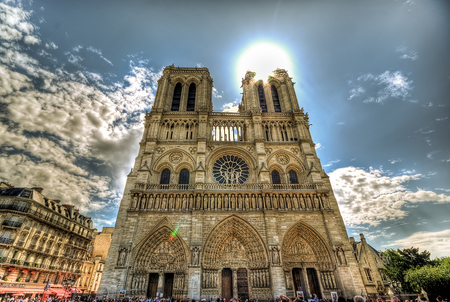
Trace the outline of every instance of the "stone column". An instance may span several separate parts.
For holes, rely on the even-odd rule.
[[[157,292],[161,293],[160,294],[160,295],[164,293],[165,276],[163,272],[159,272],[158,285]],[[166,298],[165,296],[164,298]]]
[[[238,298],[238,294],[237,279],[237,269],[232,269],[232,275],[233,289],[232,296],[237,299]]]
[[[201,286],[200,285],[201,275],[201,271],[200,267],[189,267],[188,288],[188,297],[192,299],[194,299],[198,301],[200,300],[200,290]]]
[[[311,295],[309,288],[309,286],[307,274],[307,270],[306,268],[302,268],[301,271],[301,275],[302,285],[305,297],[305,299],[309,299],[312,298]]]

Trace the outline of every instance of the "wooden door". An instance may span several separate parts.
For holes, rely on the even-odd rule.
[[[247,274],[247,270],[244,268],[239,268],[237,271],[237,282],[238,298],[242,301],[244,301],[249,298],[248,281]]]
[[[147,297],[150,297],[154,299],[156,297],[157,289],[158,285],[159,275],[158,273],[151,273],[149,277],[149,282],[148,286]]]
[[[232,272],[230,268],[224,268],[222,271],[222,297],[226,299],[228,301],[233,297],[233,293],[232,286],[233,286],[232,279]]]
[[[294,291],[301,291],[303,290],[301,280],[301,268],[294,268],[292,272],[293,274],[294,287]]]
[[[310,292],[311,295],[316,294],[320,300],[321,296],[320,287],[318,279],[316,270],[313,268],[307,268],[307,274]]]
[[[174,273],[166,273],[165,275],[165,279],[164,292],[163,297],[167,299],[172,297],[173,286],[174,278]]]

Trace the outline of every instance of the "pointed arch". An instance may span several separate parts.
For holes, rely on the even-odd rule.
[[[269,263],[268,260],[268,253],[265,245],[260,235],[252,225],[243,219],[235,215],[232,215],[218,223],[210,233],[205,242],[202,255],[202,264],[203,268],[214,269],[221,267],[221,253],[224,249],[226,244],[230,241],[230,238],[235,238],[245,249],[248,260],[248,268],[267,268]]]
[[[182,84],[179,82],[175,85],[174,90],[172,101],[171,111],[179,111],[180,104],[182,91]]]
[[[267,108],[266,99],[264,91],[263,83],[261,82],[258,86],[258,94],[260,103],[260,107],[262,111],[263,112],[267,112]]]
[[[165,267],[165,271],[176,272],[187,272],[187,248],[185,243],[179,235],[174,232],[176,228],[172,226],[166,217],[160,220],[160,221],[133,249],[132,253],[134,260],[134,271],[141,271],[148,272]]]
[[[313,262],[317,263],[321,269],[332,269],[333,267],[331,253],[325,239],[312,227],[302,221],[298,221],[288,229],[283,238],[281,252],[283,264],[286,268],[296,263]],[[295,245],[299,250],[293,250]]]

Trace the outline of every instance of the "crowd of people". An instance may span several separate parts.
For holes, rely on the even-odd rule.
[[[25,298],[18,296],[20,297],[12,297],[4,300],[4,301],[15,302],[260,302],[256,299],[247,300],[243,301],[237,298],[232,298],[228,300],[224,298],[210,299],[209,300],[203,299],[201,301],[197,301],[194,299],[190,299],[158,298],[160,297],[152,298],[137,297],[131,298],[132,297],[120,298],[109,298],[105,297],[101,298],[97,298],[89,296],[81,297],[66,298],[50,297],[44,300],[38,296],[35,298]],[[372,298],[359,296],[355,296],[353,299],[346,299],[343,297],[338,297],[338,299],[319,299],[315,294],[312,299],[305,299],[299,295],[293,299],[281,294],[275,300],[271,300],[268,302],[345,302],[387,302],[383,297]],[[416,299],[406,300],[402,300],[395,296],[390,299],[391,302],[428,302],[426,298],[417,297]],[[448,302],[448,300],[438,296],[435,302]]]

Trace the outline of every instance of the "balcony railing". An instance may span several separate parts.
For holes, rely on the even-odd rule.
[[[0,209],[4,209],[17,211],[24,212],[28,212],[29,208],[28,206],[22,206],[14,204],[0,204]]]
[[[221,184],[217,183],[195,184],[153,184],[135,183],[135,189],[144,190],[193,190],[197,189],[214,190],[315,190],[324,188],[323,184],[308,183],[298,184],[280,184],[260,183],[238,184]]]
[[[20,247],[24,246],[25,242],[26,241],[18,241],[17,244],[17,246],[21,246]]]
[[[30,244],[29,247],[29,249],[34,250],[36,247],[36,245],[34,244]]]
[[[5,244],[13,244],[15,239],[0,237],[0,243]]]
[[[20,228],[21,227],[23,223],[21,222],[9,220],[4,220],[6,221],[3,221],[2,225],[5,226],[16,228]]]

